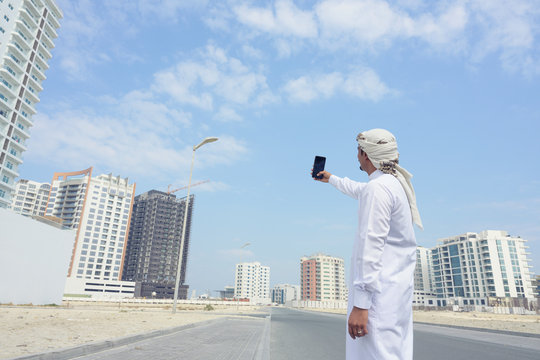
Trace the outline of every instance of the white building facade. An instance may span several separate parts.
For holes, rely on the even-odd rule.
[[[446,306],[449,299],[459,299],[460,305],[488,305],[488,297],[507,298],[525,298],[533,300],[534,296],[532,287],[529,254],[525,239],[511,236],[505,231],[486,230],[479,233],[468,233],[439,240],[439,244],[430,251],[433,264],[433,289],[436,295],[439,306]]]
[[[50,189],[51,187],[49,183],[40,183],[30,180],[20,179],[16,184],[14,193],[12,197],[12,201],[11,208],[14,212],[25,215],[34,215],[43,216],[45,215]]]
[[[263,266],[258,262],[244,262],[236,265],[235,280],[235,298],[240,299],[249,299],[253,302],[264,301],[270,301],[270,266]]]
[[[0,4],[0,158],[0,206],[5,208],[11,205],[13,193],[15,189],[15,180],[19,175],[19,167],[23,161],[23,154],[26,150],[26,143],[30,136],[30,130],[33,125],[33,117],[36,113],[35,104],[39,102],[39,94],[43,89],[43,83],[48,64],[52,56],[50,51],[54,46],[54,41],[57,36],[57,30],[60,26],[59,21],[63,15],[54,0],[2,0]]]
[[[285,304],[296,300],[300,300],[300,285],[281,284],[277,284],[272,288],[271,293],[272,302],[278,304]]]
[[[92,167],[83,171],[67,173],[55,173],[51,186],[51,191],[46,214],[64,219],[64,225],[77,230],[76,237],[65,290],[66,294],[82,294],[97,297],[103,296],[112,297],[133,297],[135,287],[133,282],[121,282],[123,260],[127,243],[129,224],[135,189],[135,184],[129,184],[127,178],[114,177],[110,174],[92,177]]]
[[[414,276],[414,289],[413,306],[435,306],[436,304],[434,293],[432,291],[432,271],[431,250],[418,245],[416,252],[416,266]]]

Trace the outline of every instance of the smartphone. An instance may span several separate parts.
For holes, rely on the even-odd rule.
[[[325,166],[326,158],[321,156],[315,156],[314,164],[313,165],[312,178],[321,179],[324,177],[322,175],[318,176],[317,175],[319,172],[324,170]]]

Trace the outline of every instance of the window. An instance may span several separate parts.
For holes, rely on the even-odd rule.
[[[4,19],[8,22],[9,22],[9,17],[8,19],[7,15],[4,15]]]
[[[0,197],[4,198],[5,196],[5,191],[0,189]]]
[[[7,184],[9,184],[9,177],[5,175],[4,175],[2,179],[3,182]]]

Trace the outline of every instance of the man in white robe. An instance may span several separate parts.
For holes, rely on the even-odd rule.
[[[318,181],[328,182],[345,194],[359,201],[358,228],[351,259],[347,323],[346,360],[413,360],[413,334],[412,311],[414,272],[416,260],[416,242],[412,222],[423,228],[417,208],[415,196],[410,179],[412,175],[398,165],[397,141],[390,132],[380,129],[374,129],[358,135],[358,159],[362,170],[368,172],[369,182],[363,183],[335,176],[326,171],[319,172],[324,177]]]

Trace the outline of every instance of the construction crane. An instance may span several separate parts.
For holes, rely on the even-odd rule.
[[[183,186],[179,188],[173,190],[169,189],[171,188],[171,184],[169,184],[168,187],[167,194],[171,194],[176,192],[180,190],[182,190],[188,188],[188,186]],[[206,183],[207,183],[211,180],[206,180],[202,181],[192,184],[191,187],[197,186]]]

